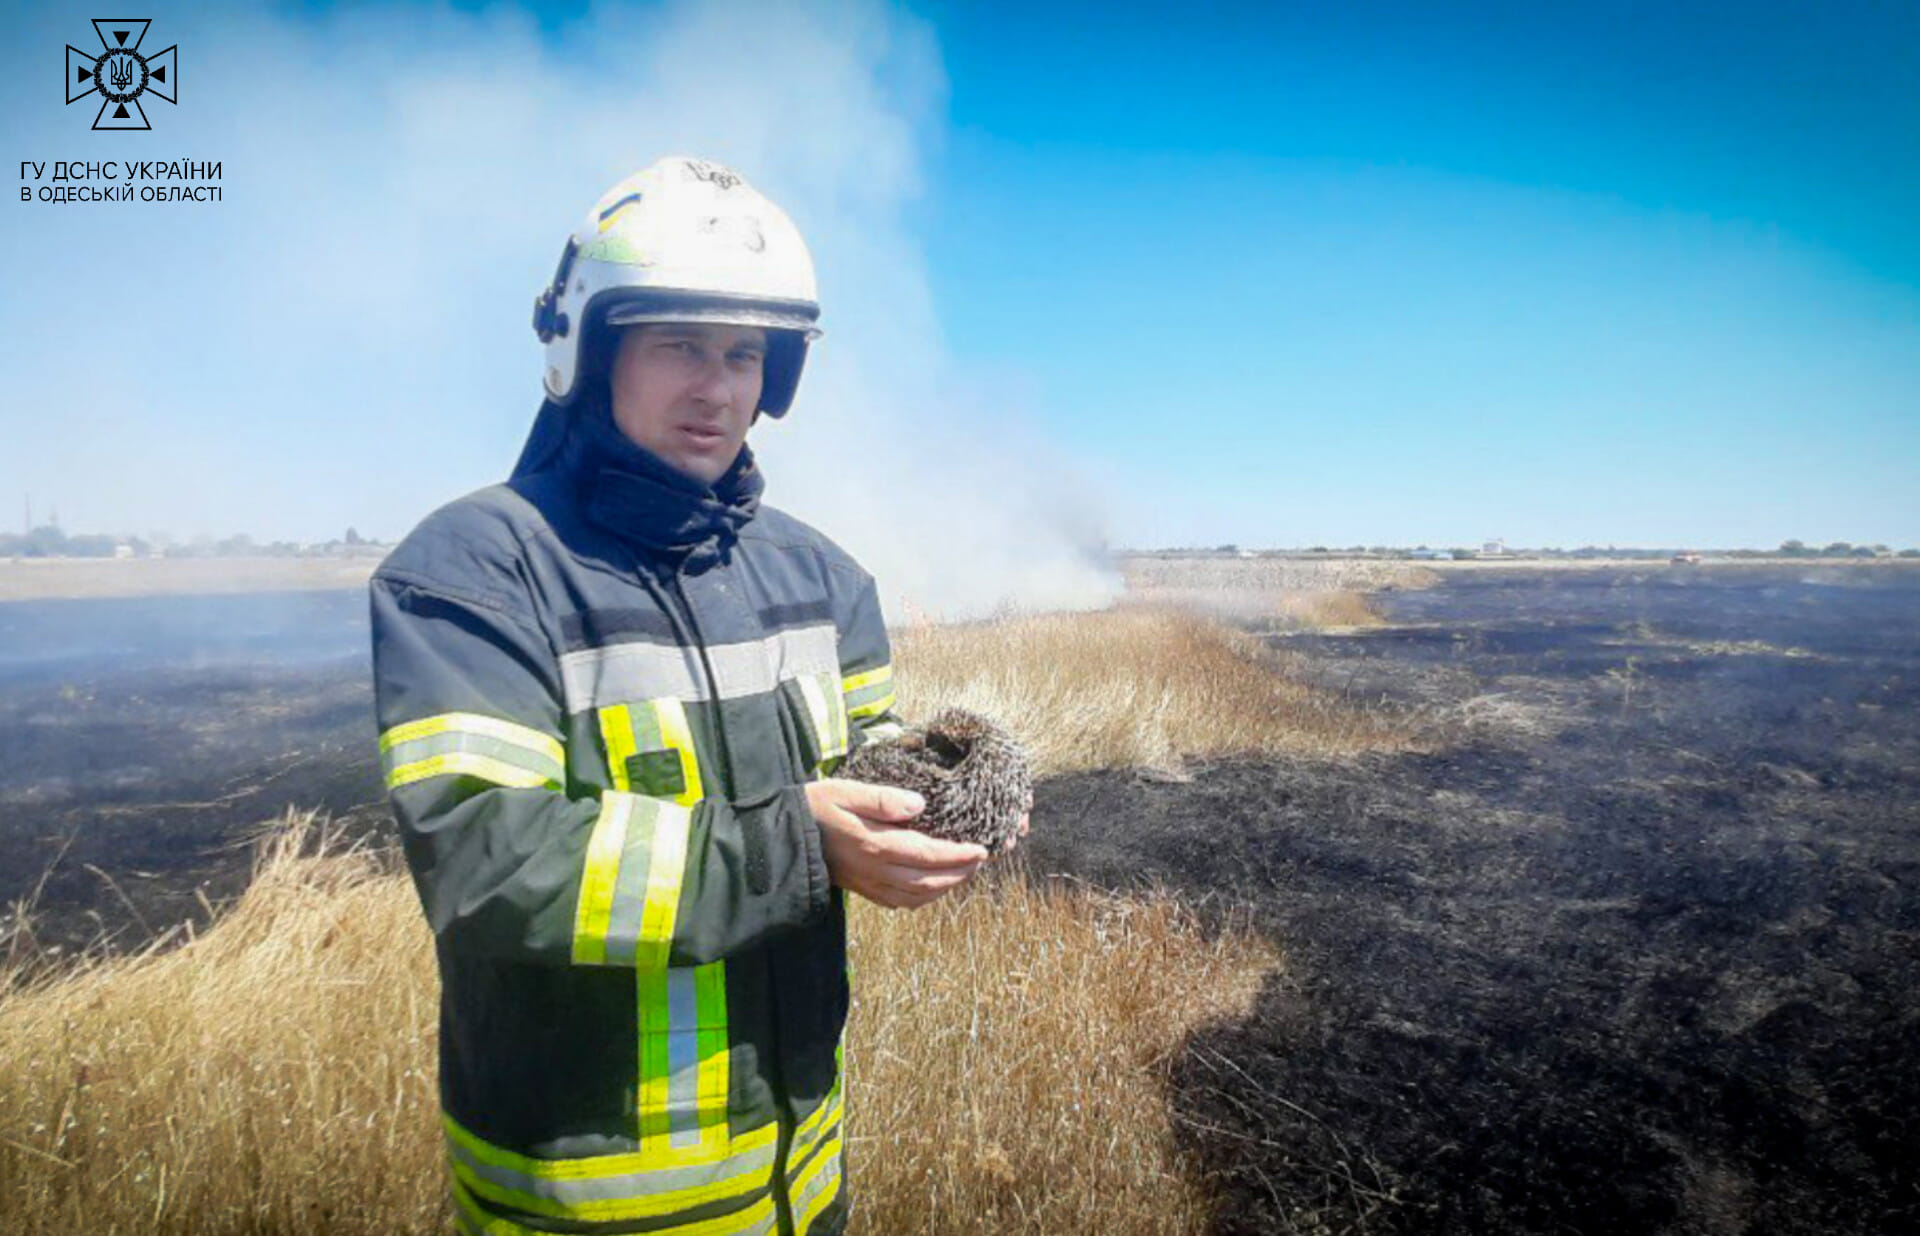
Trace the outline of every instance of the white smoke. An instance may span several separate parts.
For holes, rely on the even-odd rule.
[[[224,201],[216,205],[15,205],[3,251],[15,288],[72,288],[59,298],[9,297],[0,315],[10,346],[0,374],[0,490],[57,502],[75,530],[247,531],[258,539],[322,540],[348,527],[391,539],[440,502],[505,475],[538,402],[539,352],[527,316],[571,225],[607,185],[665,153],[699,154],[732,165],[793,215],[816,253],[826,325],[792,416],[754,432],[774,502],[819,525],[878,575],[892,617],[904,600],[941,616],[1103,604],[1119,585],[1101,561],[1103,509],[1069,456],[1040,437],[1026,410],[973,383],[944,351],[920,245],[907,222],[944,124],[945,82],[934,33],[921,20],[869,0],[803,6],[731,1],[599,10],[550,32],[513,11],[359,10],[304,17],[212,8],[155,16],[151,38],[179,44],[180,105],[154,104],[154,133],[94,134],[78,111],[47,100],[41,53],[96,38],[84,18],[36,10],[12,36],[0,101],[23,124],[8,159],[220,159]]]

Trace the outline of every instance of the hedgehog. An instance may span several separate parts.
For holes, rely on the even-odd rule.
[[[838,775],[857,780],[900,787],[921,794],[927,807],[912,827],[939,838],[981,844],[992,854],[1004,850],[1031,804],[1031,770],[1026,750],[1005,729],[982,715],[958,708],[946,708],[924,726],[910,728],[898,739],[861,746],[845,761]]]

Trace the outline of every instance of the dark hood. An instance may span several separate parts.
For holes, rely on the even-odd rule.
[[[654,556],[695,569],[706,561],[725,558],[742,530],[756,515],[765,483],[749,448],[744,445],[731,468],[710,486],[682,473],[626,437],[615,425],[606,399],[586,397],[568,408],[544,401],[511,479],[516,482],[537,472],[557,470],[565,474],[588,519],[603,530]]]

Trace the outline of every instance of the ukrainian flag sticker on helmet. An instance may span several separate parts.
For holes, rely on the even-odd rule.
[[[625,208],[642,202],[643,194],[639,192],[631,192],[601,210],[598,215],[598,229],[603,233],[614,224],[616,218]]]

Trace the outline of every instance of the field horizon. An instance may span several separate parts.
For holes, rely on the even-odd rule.
[[[0,602],[184,595],[211,595],[271,591],[319,591],[363,586],[381,561],[381,554],[291,557],[263,555],[115,559],[0,557]],[[1375,557],[1293,550],[1258,550],[1251,561],[1290,563],[1307,570],[1354,578],[1370,566],[1438,571],[1537,569],[1559,570],[1645,568],[1646,558],[1536,558],[1519,555],[1447,560]],[[1920,558],[1718,557],[1712,551],[1702,564],[1717,567],[1915,567]],[[1242,561],[1238,555],[1204,551],[1127,549],[1114,551],[1108,561],[1124,576],[1132,564]],[[1736,551],[1742,554],[1764,555],[1765,551]]]

